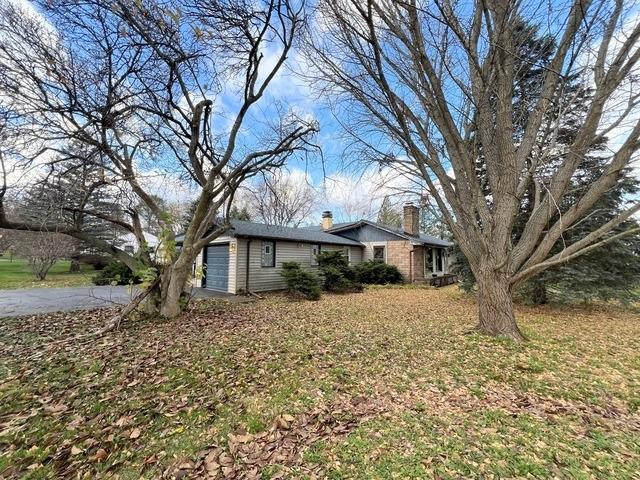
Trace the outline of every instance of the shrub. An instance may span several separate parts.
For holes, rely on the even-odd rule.
[[[316,258],[320,269],[324,278],[324,289],[328,291],[340,293],[362,291],[362,284],[356,281],[356,274],[354,269],[349,265],[348,260],[340,251],[326,251],[318,254]]]
[[[369,260],[369,261],[359,264],[354,267],[356,274],[356,279],[363,284],[376,284],[380,285],[387,284],[395,284],[402,283],[403,279],[402,275],[396,266],[387,264],[380,260]]]
[[[317,300],[320,298],[321,290],[317,277],[313,274],[301,268],[300,264],[296,262],[284,262],[282,265],[282,270],[281,275],[285,280],[289,293],[294,295],[303,297],[310,300]]]
[[[141,280],[127,265],[122,262],[117,261],[113,261],[92,278],[93,283],[97,285],[119,285],[136,284],[141,282]]]
[[[95,270],[101,270],[105,268],[110,262],[109,257],[99,254],[83,253],[70,257],[75,261],[93,266]]]

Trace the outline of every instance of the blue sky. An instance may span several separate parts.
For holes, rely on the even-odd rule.
[[[337,219],[375,216],[377,208],[385,195],[391,194],[406,186],[408,182],[389,171],[380,174],[372,169],[365,171],[358,164],[357,151],[351,145],[338,121],[334,117],[322,98],[317,98],[313,89],[294,71],[306,71],[300,53],[294,50],[290,53],[287,65],[277,76],[267,90],[266,95],[253,109],[244,129],[248,144],[252,142],[252,132],[260,130],[263,123],[273,117],[277,105],[293,110],[302,117],[312,117],[319,122],[320,130],[315,140],[322,150],[322,154],[314,153],[303,159],[292,159],[286,168],[295,178],[311,183],[321,194],[314,220],[319,220],[320,212],[326,209],[334,210]],[[239,107],[238,94],[232,81],[224,81],[225,89],[216,96],[216,115],[214,126],[223,131]],[[157,193],[174,201],[187,199],[192,195],[186,185],[174,178],[167,178],[159,172],[149,171],[147,175],[148,184]],[[263,63],[266,68],[276,59],[276,52],[266,49]],[[553,30],[554,20],[551,16],[546,27]],[[396,197],[396,203],[402,203],[405,197]],[[450,101],[454,101],[454,92],[450,92]],[[14,0],[25,3],[30,0]]]

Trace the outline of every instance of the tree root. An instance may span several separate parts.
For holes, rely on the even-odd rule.
[[[516,326],[516,331],[507,333],[501,332],[489,332],[485,329],[479,324],[478,324],[473,327],[465,332],[464,334],[467,335],[479,334],[495,338],[509,339],[515,342],[525,342],[529,340]]]
[[[70,342],[79,342],[100,337],[109,332],[119,329],[121,324],[157,286],[160,280],[158,278],[147,288],[141,291],[124,307],[122,311],[110,319],[106,325],[98,330],[51,342],[49,344],[60,344]]]

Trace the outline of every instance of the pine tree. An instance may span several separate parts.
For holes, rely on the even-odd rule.
[[[26,191],[19,200],[15,215],[32,223],[41,224],[44,231],[48,225],[56,224],[89,233],[93,236],[114,245],[118,245],[118,239],[125,231],[102,217],[123,218],[125,214],[112,187],[104,178],[99,167],[80,162],[66,161],[61,171],[52,173]],[[81,244],[81,249],[89,249],[87,245]]]
[[[229,215],[231,219],[246,221],[251,221],[252,217],[246,205],[242,207],[240,207],[233,205],[230,210],[230,214]]]
[[[378,214],[377,222],[381,224],[386,225],[393,227],[400,228],[402,225],[402,217],[400,213],[395,210],[391,204],[391,200],[389,196],[385,195]]]

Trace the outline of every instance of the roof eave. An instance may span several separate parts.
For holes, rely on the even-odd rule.
[[[339,240],[334,241],[330,240],[312,240],[291,238],[287,238],[274,235],[251,235],[243,234],[241,235],[235,235],[236,238],[259,239],[265,239],[281,241],[286,242],[296,242],[312,244],[325,244],[346,246],[350,246],[365,247],[362,243],[354,241],[348,242],[343,241]]]

